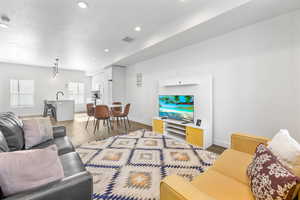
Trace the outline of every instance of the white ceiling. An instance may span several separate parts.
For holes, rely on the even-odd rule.
[[[184,3],[177,0],[86,0],[89,5],[89,9],[82,9],[78,7],[75,0],[0,0],[0,14],[7,14],[11,19],[10,29],[0,29],[0,60],[9,62],[22,63],[46,66],[52,65],[56,56],[60,57],[62,61],[62,67],[67,68],[85,70],[93,70],[108,65],[117,57],[121,55],[125,55],[130,45],[121,41],[121,39],[128,35],[137,38],[136,43],[143,41],[144,38],[178,18],[195,11],[208,1],[206,0],[188,0]],[[138,33],[133,30],[138,25],[143,28],[142,32]],[[109,48],[111,52],[107,54],[103,51],[105,48]]]
[[[61,60],[60,68],[83,70],[89,72],[98,71],[111,64],[131,64],[157,54],[152,52],[162,52],[161,44],[171,38],[176,39],[176,35],[184,33],[202,24],[246,5],[255,0],[186,0],[182,2],[178,0],[85,0],[89,5],[89,9],[82,9],[77,6],[77,0],[0,0],[0,15],[4,14],[10,17],[11,21],[8,29],[0,28],[0,61],[51,67],[57,55]],[[170,47],[176,46],[176,48],[190,44],[192,40],[181,42],[177,38]],[[126,36],[130,36],[136,39],[133,43],[125,43],[120,40]],[[135,26],[142,26],[142,31],[137,33],[133,30]],[[144,53],[146,49],[151,49],[151,53]],[[110,49],[109,53],[103,52],[106,48]],[[173,50],[170,48],[164,48],[163,51]],[[280,1],[283,2],[290,2],[295,0]],[[258,0],[263,2],[271,0]],[[174,45],[177,41],[179,45]]]
[[[240,28],[287,13],[300,9],[300,0],[253,0],[235,8],[222,13],[214,17],[208,18],[202,22],[193,26],[190,28],[177,33],[170,37],[166,37],[160,42],[154,44],[146,48],[137,50],[136,52],[119,60],[114,63],[116,65],[128,66],[175,50],[207,40],[211,38],[219,36]]]

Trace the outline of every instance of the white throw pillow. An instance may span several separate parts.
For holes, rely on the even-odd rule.
[[[291,137],[287,129],[283,129],[278,132],[268,144],[268,148],[271,150],[274,155],[278,156],[280,160],[282,160],[286,162],[290,165],[299,165],[300,161],[300,145],[296,140]]]

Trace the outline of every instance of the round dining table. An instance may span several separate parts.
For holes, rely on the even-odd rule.
[[[123,105],[121,104],[111,104],[107,105],[109,108],[116,108],[121,107],[122,109]],[[93,107],[95,108],[95,107],[99,105],[94,105]],[[101,105],[105,105],[107,104],[98,104]]]
[[[123,105],[121,104],[114,104],[110,105],[106,105],[110,108],[123,107]]]

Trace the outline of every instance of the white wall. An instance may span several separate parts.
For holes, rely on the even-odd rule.
[[[288,128],[293,136],[300,141],[299,87],[300,83],[300,74],[299,70],[300,64],[300,11],[298,11],[250,26],[204,42],[175,51],[128,67],[127,72],[127,101],[132,102],[132,112],[130,117],[136,121],[151,125],[151,118],[157,115],[157,88],[155,83],[160,80],[176,76],[203,76],[212,73],[214,80],[214,98],[213,102],[214,110],[214,143],[225,146],[229,144],[231,132],[244,132],[271,137],[281,128]],[[136,76],[139,72],[143,73],[143,87],[139,88],[136,85]]]
[[[126,81],[125,82],[126,75],[125,77],[126,68],[121,66],[117,66],[115,65],[104,69],[100,72],[92,76],[93,89],[96,85],[97,86],[101,85],[103,89],[103,94],[102,96],[104,105],[105,104],[112,104],[112,102],[124,102],[125,104],[126,89],[125,91]]]
[[[66,99],[67,97],[67,85],[69,81],[81,82],[85,83],[86,98],[89,98],[90,94],[91,86],[91,82],[90,78],[86,76],[84,72],[78,71],[65,70],[61,70],[57,78],[55,79],[52,78],[52,72],[50,68],[39,67],[35,67],[23,65],[16,64],[0,63],[0,112],[12,111],[22,116],[29,115],[41,115],[43,110],[43,100],[48,99],[56,99],[56,91],[64,91]],[[34,101],[35,105],[31,108],[18,108],[18,109],[10,107],[10,79],[29,80],[34,80],[35,88]],[[76,112],[85,110],[85,105],[76,105],[75,108]]]
[[[119,66],[113,66],[112,69],[112,81],[113,79],[112,86],[112,102],[120,102],[127,103],[125,102],[126,92],[126,83],[125,79],[126,79],[125,75],[126,71],[125,67]]]

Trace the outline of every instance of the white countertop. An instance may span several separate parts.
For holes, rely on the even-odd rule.
[[[47,100],[47,102],[66,102],[71,101],[69,102],[74,102],[74,100],[68,99],[60,99],[58,100]]]

